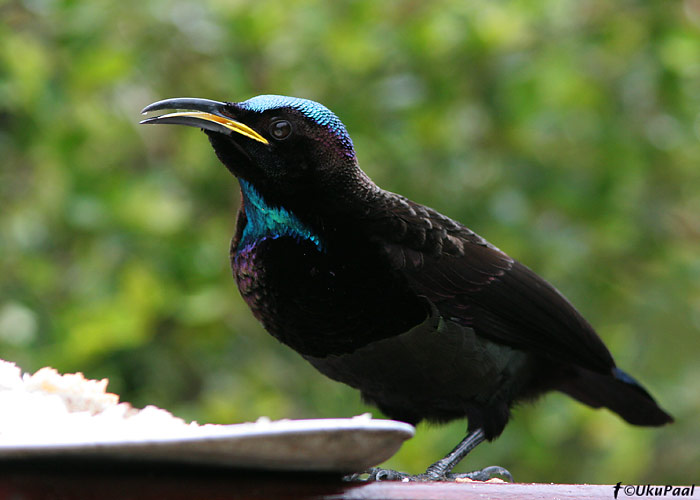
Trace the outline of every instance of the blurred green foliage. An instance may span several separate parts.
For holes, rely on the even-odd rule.
[[[254,420],[260,415],[297,418],[350,416],[368,411],[355,391],[326,379],[261,329],[239,297],[228,268],[228,248],[238,202],[238,184],[216,160],[204,136],[191,128],[137,126],[141,107],[158,99],[184,95],[236,101],[267,92],[318,99],[337,113],[350,131],[364,169],[382,186],[432,206],[465,223],[557,285],[596,326],[622,366],[640,379],[678,420],[662,430],[632,428],[608,412],[590,410],[555,393],[515,411],[515,419],[496,443],[479,447],[459,469],[464,470],[498,463],[523,481],[688,483],[696,481],[700,459],[700,368],[697,330],[700,324],[700,1],[570,0],[384,1],[178,0],[83,2],[71,0],[4,0],[0,4],[0,353],[30,371],[49,364],[62,371],[82,371],[92,378],[110,377],[110,388],[136,405],[157,404],[185,418],[226,423]],[[440,428],[424,426],[388,465],[417,473],[452,447],[463,434],[464,421]]]

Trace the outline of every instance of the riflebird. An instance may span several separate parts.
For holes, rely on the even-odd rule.
[[[381,189],[360,169],[352,141],[343,123],[329,109],[311,100],[263,94],[240,103],[191,98],[166,99],[147,106],[143,111],[180,110],[145,120],[141,123],[190,125],[204,129],[220,161],[239,180],[242,200],[230,253],[234,277],[244,300],[269,333],[298,352],[324,375],[358,389],[365,401],[375,405],[391,418],[415,424],[425,420],[438,423],[467,418],[467,437],[447,456],[431,465],[420,478],[443,479],[476,444],[499,437],[508,421],[514,404],[556,389],[593,408],[606,407],[633,425],[658,426],[673,421],[640,384],[620,369],[593,328],[552,285],[459,222],[400,195]],[[374,475],[380,478],[404,478],[404,474],[381,470]],[[494,470],[470,475],[481,478]]]

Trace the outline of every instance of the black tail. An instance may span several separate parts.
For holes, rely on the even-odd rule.
[[[673,418],[657,405],[655,401],[647,391],[633,378],[618,368],[614,368],[610,375],[606,375],[579,368],[575,377],[564,381],[556,388],[581,402],[595,408],[606,407],[618,414],[630,424],[644,426],[658,426],[673,422]]]

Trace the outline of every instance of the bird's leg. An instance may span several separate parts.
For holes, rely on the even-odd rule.
[[[469,452],[486,439],[483,429],[479,428],[469,434],[445,457],[429,466],[424,474],[412,475],[388,469],[373,468],[366,472],[369,476],[366,481],[452,481],[458,479],[466,478],[478,481],[486,481],[495,475],[499,475],[512,482],[513,478],[509,471],[499,466],[492,466],[473,472],[457,474],[451,474],[452,470]],[[346,480],[358,480],[361,475],[346,476]]]
[[[473,449],[479,444],[484,441],[486,437],[483,429],[479,428],[469,434],[449,453],[443,458],[434,463],[427,468],[425,475],[434,480],[444,479],[461,460]]]
[[[451,474],[452,469],[472,450],[478,445],[486,439],[483,429],[479,428],[469,434],[445,457],[429,466],[426,471],[422,476],[429,480],[452,480],[460,478],[466,478],[478,481],[486,481],[496,474],[504,477],[511,482],[513,481],[512,476],[508,470],[498,466],[491,466],[480,470],[467,473],[457,474]]]

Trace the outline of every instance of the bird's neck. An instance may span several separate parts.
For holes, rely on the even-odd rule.
[[[265,239],[274,239],[285,236],[290,236],[300,240],[306,240],[312,242],[320,252],[324,250],[324,245],[321,237],[305,224],[293,213],[285,208],[268,204],[261,194],[256,190],[254,186],[244,179],[239,179],[242,195],[243,208],[247,221],[242,233],[238,248],[250,247]]]

